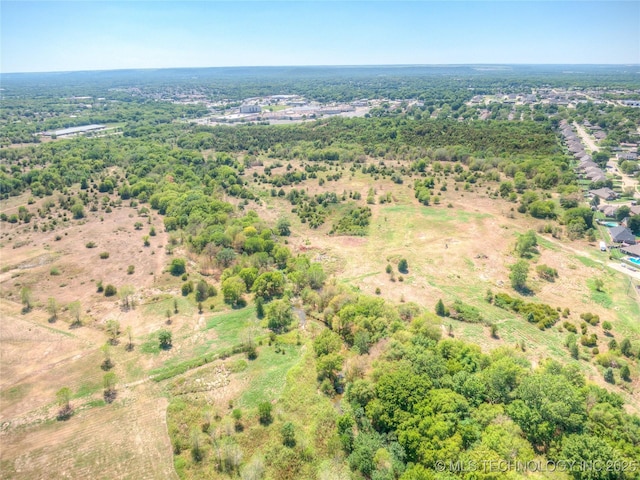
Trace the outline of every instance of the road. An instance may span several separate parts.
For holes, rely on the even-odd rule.
[[[573,125],[576,129],[577,133],[580,137],[585,145],[593,152],[599,152],[599,147],[595,143],[593,137],[586,132],[582,126],[574,122]]]
[[[640,198],[640,194],[638,191],[638,180],[623,173],[619,168],[615,158],[610,158],[607,164],[607,166],[613,173],[621,178],[622,186],[623,190],[630,187],[634,189],[634,198]],[[592,136],[586,132],[584,128],[575,122],[574,121],[574,126],[576,129],[577,133],[585,145],[593,152],[598,152],[599,148],[596,144]]]

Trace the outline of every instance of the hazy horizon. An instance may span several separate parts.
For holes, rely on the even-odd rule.
[[[0,73],[39,73],[143,69],[296,66],[507,65],[634,65],[640,63],[640,1],[569,1],[565,2],[421,1],[353,1],[278,2],[266,1],[162,1],[158,2],[84,1],[14,1],[2,1]]]
[[[232,65],[185,67],[171,67],[121,68],[112,68],[85,70],[67,70],[11,72],[0,72],[0,75],[23,75],[56,74],[91,73],[124,72],[168,70],[211,70],[218,69],[222,70],[243,69],[282,69],[295,68],[299,69],[332,68],[340,69],[359,68],[401,68],[405,67],[418,68],[450,68],[461,67],[474,68],[485,67],[489,70],[510,70],[510,68],[499,68],[503,67],[587,67],[591,68],[600,67],[612,68],[617,67],[640,67],[640,62],[636,63],[519,63],[484,63],[416,64],[330,64],[322,65],[318,64],[300,65]]]

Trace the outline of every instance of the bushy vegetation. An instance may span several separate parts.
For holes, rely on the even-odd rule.
[[[497,293],[493,300],[495,306],[517,313],[528,321],[537,325],[541,330],[553,326],[559,319],[559,312],[551,306],[540,303],[526,302],[518,298],[512,297],[505,293]]]
[[[357,235],[362,236],[366,235],[371,216],[371,209],[367,207],[359,207],[351,209],[334,224],[330,233],[341,235]]]

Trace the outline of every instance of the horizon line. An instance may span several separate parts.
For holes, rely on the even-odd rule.
[[[640,63],[437,63],[431,64],[425,63],[403,64],[336,64],[272,65],[242,65],[208,66],[174,67],[167,66],[159,67],[121,68],[62,70],[24,71],[0,72],[0,76],[7,75],[67,74],[76,73],[93,73],[171,70],[222,69],[245,68],[339,68],[368,68],[393,67],[397,68],[408,67],[496,67],[527,66],[541,67],[545,66],[596,67],[600,66],[607,67],[619,66],[630,67],[640,67]]]

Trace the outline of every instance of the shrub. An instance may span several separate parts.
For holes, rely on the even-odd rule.
[[[456,299],[451,307],[451,312],[445,312],[445,314],[449,314],[452,318],[463,321],[471,323],[481,323],[485,321],[478,309],[470,305],[464,303]]]
[[[172,344],[172,335],[171,331],[165,330],[161,330],[159,333],[158,337],[159,341],[159,345],[161,349],[167,349],[171,348]]]
[[[194,290],[193,283],[192,281],[188,281],[183,284],[181,288],[182,295],[185,296],[189,295]]]
[[[398,268],[399,272],[406,274],[408,273],[408,264],[407,260],[403,258],[403,259],[400,260],[398,264]]]
[[[104,293],[105,297],[108,297],[113,296],[117,294],[117,290],[115,286],[111,284],[108,284],[104,289]]]
[[[97,246],[95,242],[94,241],[90,241],[85,244],[86,248],[90,248],[88,249],[95,248]]]
[[[496,324],[491,324],[490,331],[491,337],[495,339],[499,338],[498,335],[498,328]]]
[[[101,252],[99,255],[100,259],[108,259],[110,255],[109,252]]]
[[[599,325],[597,324],[601,321],[600,320],[599,316],[591,313],[584,313],[580,315],[580,318],[584,320],[591,325],[594,326]]]
[[[558,276],[557,270],[546,265],[543,264],[536,267],[536,271],[539,277],[552,283]]]
[[[132,275],[135,271],[135,266],[133,265],[129,265],[127,269],[127,273],[128,275]]]
[[[174,276],[180,276],[186,272],[186,262],[184,259],[180,258],[174,258],[171,263],[169,267],[169,272]]]
[[[615,384],[615,381],[613,369],[610,367],[605,369],[604,374],[604,380],[609,383],[614,384]]]
[[[50,275],[55,276],[61,275],[59,274],[61,273],[60,271],[57,267],[52,267],[50,270]]]
[[[559,319],[559,314],[556,309],[546,304],[529,302],[525,302],[521,299],[512,297],[505,293],[497,293],[494,298],[494,305],[500,308],[512,311],[519,314],[532,323],[536,323],[539,329],[544,329],[553,326]]]
[[[259,420],[262,425],[269,425],[272,421],[272,404],[267,401],[259,403],[258,408],[259,416]]]
[[[627,365],[623,365],[620,369],[620,375],[623,380],[628,382],[631,380],[630,375],[630,370],[628,366]]]

